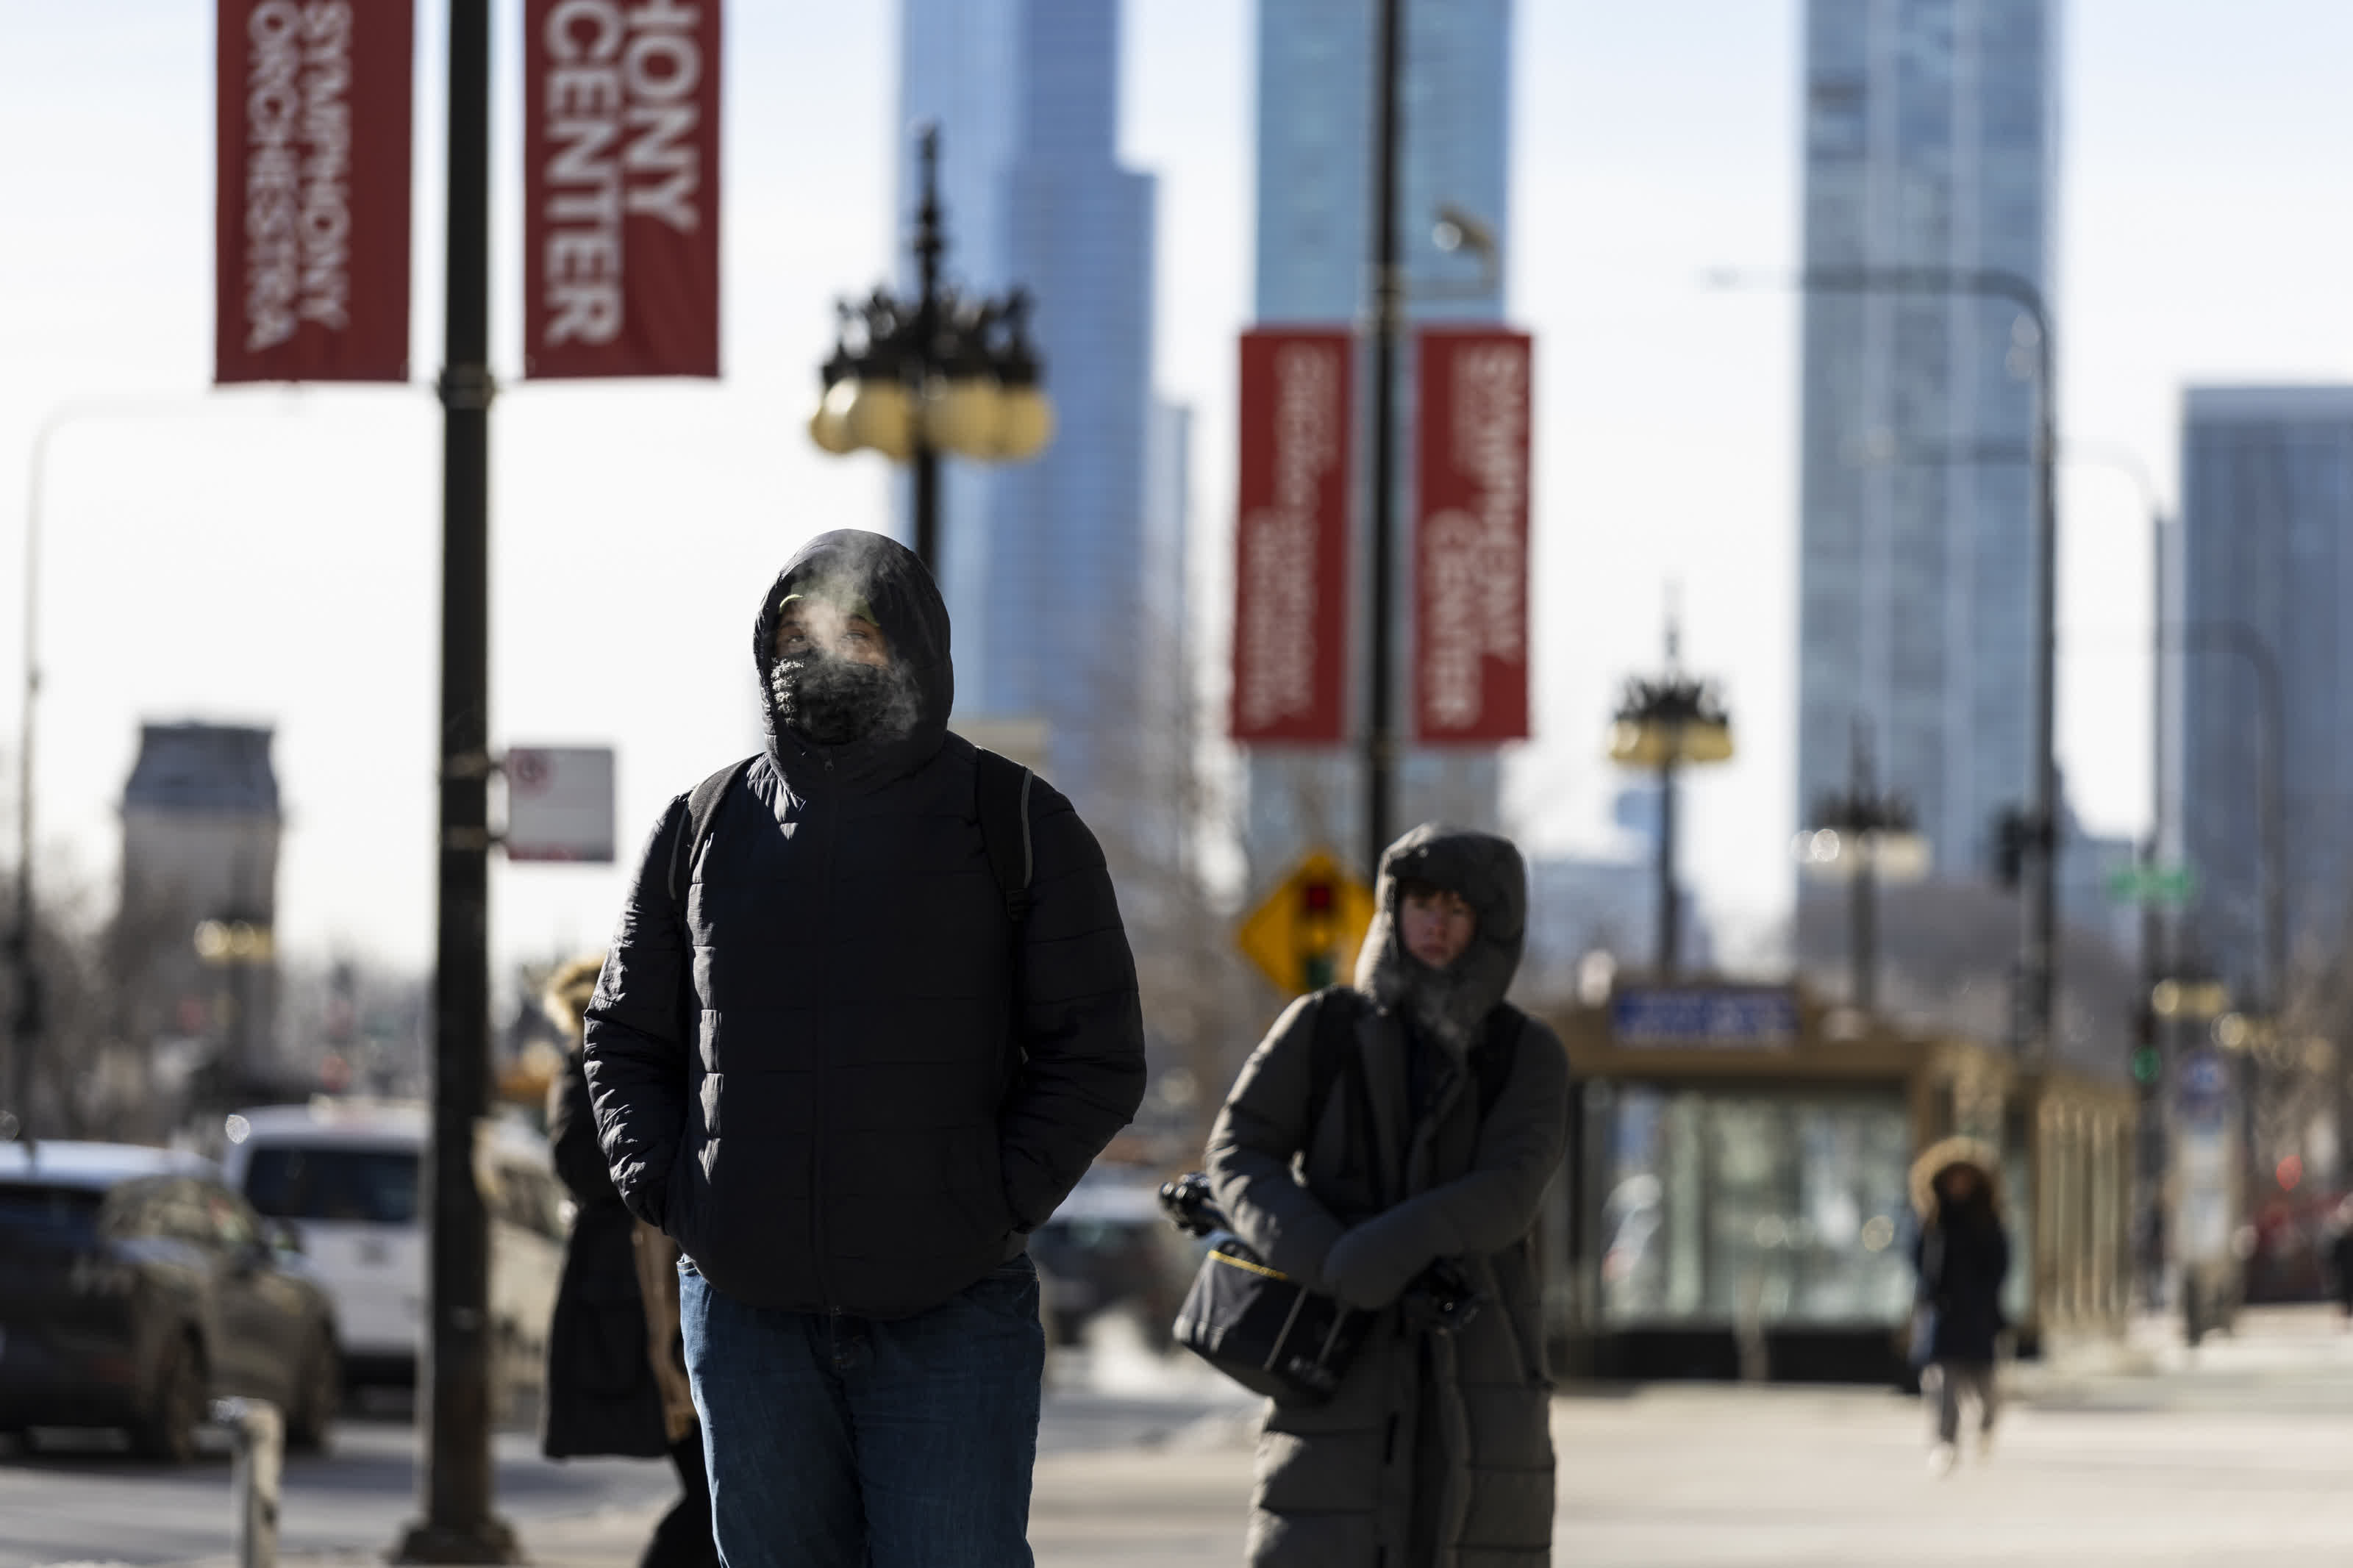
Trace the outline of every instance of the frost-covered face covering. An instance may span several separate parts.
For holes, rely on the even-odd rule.
[[[778,660],[771,668],[770,690],[780,720],[804,739],[818,745],[839,746],[893,729],[892,715],[902,708],[912,717],[913,702],[898,700],[902,685],[889,667],[876,667],[822,653],[812,653],[799,658]]]
[[[846,745],[871,736],[903,734],[914,722],[918,700],[912,676],[892,659],[888,640],[864,597],[852,587],[828,582],[786,595],[779,606],[768,685],[777,720],[806,741],[828,747]]]

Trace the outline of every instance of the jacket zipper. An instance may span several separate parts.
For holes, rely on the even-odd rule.
[[[810,1227],[813,1265],[821,1304],[831,1318],[838,1321],[841,1314],[828,1277],[823,1207],[825,1190],[825,1132],[828,1107],[828,1060],[830,1044],[830,1027],[823,1027],[817,1032],[817,1086],[813,1099]],[[824,883],[828,906],[827,931],[834,929],[839,803],[837,793],[828,787],[825,842]],[[835,767],[830,753],[824,756],[823,770],[830,780]]]

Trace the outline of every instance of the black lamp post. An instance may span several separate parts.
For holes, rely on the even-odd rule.
[[[1798,858],[1810,874],[1847,881],[1850,889],[1852,1005],[1866,1012],[1876,1005],[1876,894],[1880,880],[1914,880],[1926,870],[1927,841],[1917,832],[1915,813],[1907,796],[1877,787],[1866,730],[1859,721],[1854,730],[1849,788],[1826,794],[1817,803],[1810,831],[1798,837]]]
[[[1660,784],[1660,816],[1657,847],[1658,910],[1656,967],[1660,979],[1672,980],[1680,963],[1680,912],[1675,874],[1676,777],[1683,765],[1726,762],[1734,755],[1730,722],[1712,683],[1691,677],[1680,668],[1678,631],[1671,621],[1666,634],[1666,670],[1658,679],[1630,678],[1611,730],[1610,757],[1620,764],[1656,771]]]
[[[1052,407],[1041,388],[1041,363],[1028,335],[1029,295],[1018,287],[997,298],[965,298],[939,276],[947,244],[937,192],[938,129],[927,124],[917,133],[922,184],[912,247],[918,263],[918,294],[907,301],[879,287],[862,304],[840,303],[841,337],[821,371],[824,395],[810,423],[811,437],[821,448],[838,455],[866,447],[911,465],[913,548],[927,568],[938,574],[938,458],[943,451],[981,461],[1019,461],[1033,457],[1052,439]]]

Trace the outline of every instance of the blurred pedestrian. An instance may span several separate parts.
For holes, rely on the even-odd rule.
[[[1257,1568],[1427,1568],[1459,1563],[1535,1565],[1548,1563],[1555,1500],[1550,1398],[1534,1237],[1542,1194],[1563,1157],[1568,1066],[1556,1037],[1503,1001],[1522,955],[1527,889],[1522,856],[1507,838],[1425,825],[1408,833],[1386,852],[1354,987],[1333,987],[1293,1004],[1246,1063],[1211,1131],[1207,1165],[1219,1207],[1239,1236],[1271,1266],[1309,1288],[1377,1316],[1329,1404],[1269,1405],[1261,1444],[1249,1552]],[[1429,1329],[1399,1304],[1410,1286],[1439,1260],[1451,1260],[1482,1301],[1459,1330]],[[1319,1035],[1343,1047],[1336,1078],[1318,1083]]]
[[[1999,1160],[1992,1149],[1975,1140],[1953,1137],[1933,1146],[1915,1161],[1911,1174],[1913,1197],[1920,1222],[1913,1256],[1918,1277],[1917,1353],[1924,1359],[1923,1390],[1935,1410],[1935,1437],[1929,1462],[1934,1474],[1948,1474],[1957,1463],[1962,1401],[1968,1398],[1977,1406],[1977,1457],[1989,1458],[1999,1404],[1996,1373],[1998,1342],[2007,1326],[2000,1298],[2010,1264],[2010,1245],[2000,1217]]]
[[[718,1562],[702,1440],[681,1340],[676,1247],[659,1230],[634,1218],[624,1206],[599,1147],[580,1046],[585,1013],[605,960],[601,953],[560,967],[545,985],[543,1007],[571,1039],[563,1069],[549,1087],[548,1128],[554,1163],[575,1206],[550,1331],[543,1417],[543,1451],[552,1459],[593,1455],[670,1458],[681,1481],[681,1497],[657,1525],[639,1560],[641,1568],[704,1568]]]
[[[2340,1202],[2333,1213],[2327,1255],[2333,1291],[2340,1309],[2340,1317],[2347,1324],[2353,1324],[2353,1195]]]
[[[763,752],[670,802],[648,845],[586,1018],[586,1069],[605,1152],[624,1202],[682,1247],[681,1299],[686,1355],[708,1453],[717,1546],[728,1568],[995,1568],[1031,1563],[1026,1535],[1044,1356],[1037,1278],[1025,1244],[1140,1104],[1145,1075],[1136,974],[1097,841],[1053,787],[946,731],[954,691],[948,616],[931,575],[913,553],[881,535],[839,530],[807,543],[759,600],[753,648],[767,736]]]

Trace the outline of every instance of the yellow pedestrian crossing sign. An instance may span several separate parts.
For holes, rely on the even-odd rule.
[[[1303,994],[1352,977],[1359,949],[1376,910],[1372,891],[1342,867],[1331,854],[1320,850],[1309,852],[1238,927],[1237,944],[1282,992]]]

